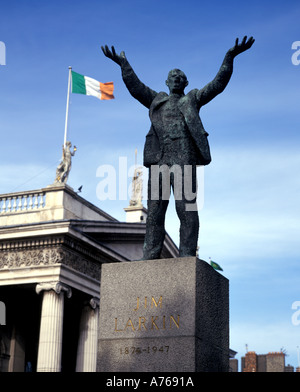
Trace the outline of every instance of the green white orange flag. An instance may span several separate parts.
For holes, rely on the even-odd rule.
[[[101,100],[107,100],[114,99],[113,90],[114,92],[114,86],[113,82],[102,83],[94,79],[80,74],[72,71],[72,93],[76,93],[81,94],[94,96]]]

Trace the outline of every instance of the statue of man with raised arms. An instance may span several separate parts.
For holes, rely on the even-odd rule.
[[[241,43],[236,39],[235,45],[228,50],[221,66],[215,78],[201,89],[193,89],[185,95],[184,91],[188,84],[187,76],[180,69],[174,69],[169,72],[166,84],[169,89],[169,94],[162,92],[156,92],[141,82],[130,65],[123,51],[118,55],[114,48],[102,47],[103,53],[121,67],[123,81],[132,96],[149,109],[151,128],[147,135],[144,150],[144,166],[149,167],[148,198],[148,211],[143,259],[147,260],[160,258],[162,248],[165,235],[165,215],[169,201],[169,194],[164,198],[164,188],[173,189],[177,213],[180,221],[180,234],[179,257],[196,256],[199,228],[199,221],[198,212],[196,208],[196,166],[201,165],[208,165],[211,161],[210,151],[207,138],[208,134],[204,129],[199,114],[200,108],[209,102],[224,90],[232,76],[234,58],[241,53],[251,48],[254,42],[253,36],[248,39],[245,35]],[[154,167],[165,167],[170,168],[167,185],[163,179],[163,171],[155,172]],[[185,192],[184,184],[189,184],[193,192]],[[155,186],[158,190],[158,197],[153,197],[153,190]],[[188,178],[185,178],[185,167],[192,168],[188,172]],[[176,190],[176,180],[180,187],[180,191]],[[158,173],[155,179],[153,173]],[[174,166],[178,170],[171,170]]]

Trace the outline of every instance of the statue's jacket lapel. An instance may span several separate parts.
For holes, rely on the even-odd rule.
[[[184,117],[191,136],[194,140],[198,150],[198,158],[195,164],[200,165],[208,165],[211,161],[210,150],[207,138],[208,134],[204,129],[203,125],[199,116],[199,104],[196,99],[196,94],[198,90],[194,89],[180,99],[178,103],[179,110],[180,110]],[[163,143],[159,141],[162,139],[162,124],[160,107],[168,100],[169,96],[164,92],[162,92],[157,94],[152,103],[149,110],[149,114],[151,122],[151,128],[146,137],[146,141],[144,151],[144,165],[148,167],[159,162],[163,154]]]

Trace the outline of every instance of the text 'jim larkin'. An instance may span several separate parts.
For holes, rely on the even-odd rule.
[[[125,321],[115,318],[115,325],[114,332],[125,332],[128,330],[134,331],[164,330],[176,328],[179,329],[180,327],[180,315],[175,316],[171,315],[161,315],[142,316],[136,317],[135,315],[130,317]],[[147,296],[142,300],[138,296],[136,302],[136,307],[131,310],[136,313],[138,310],[149,309],[163,309],[163,298],[161,295],[157,301],[156,301],[153,295],[150,300]]]

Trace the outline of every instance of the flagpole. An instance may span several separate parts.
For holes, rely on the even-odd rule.
[[[66,110],[65,126],[64,139],[64,148],[66,147],[67,137],[68,124],[69,108],[70,95],[71,77],[71,72],[72,68],[73,67],[69,66],[69,70],[68,85],[67,99]]]

